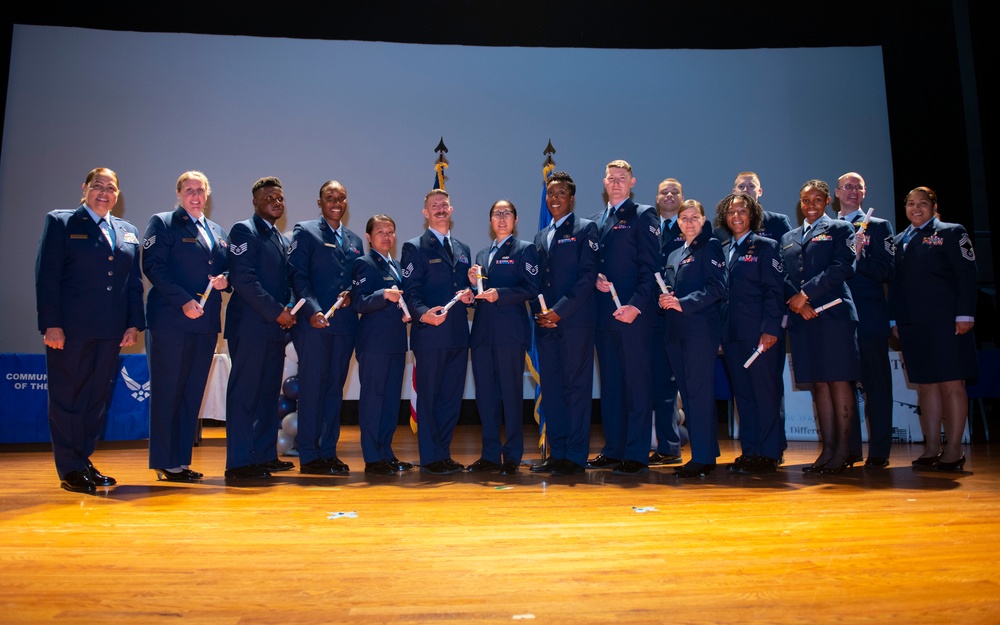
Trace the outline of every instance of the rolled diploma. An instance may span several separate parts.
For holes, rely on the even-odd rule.
[[[756,349],[752,352],[751,356],[747,359],[743,366],[746,370],[757,358],[763,351],[763,345],[759,344]]]
[[[863,220],[861,225],[862,229],[866,229],[874,210],[874,207],[870,207],[865,216]]]
[[[622,306],[619,299],[614,286],[613,283],[609,282],[610,291],[612,295],[616,308],[616,310]]]
[[[445,305],[443,309],[439,314],[444,314],[448,312],[461,298],[463,292],[460,291]]]
[[[410,314],[404,300],[401,296],[398,301],[398,304],[402,311],[405,316],[409,317]],[[399,290],[394,286],[392,290],[397,291]]]
[[[200,306],[204,307],[211,293],[213,286],[213,281],[214,280],[210,279],[206,288],[200,300]]]
[[[548,312],[548,309],[543,294],[539,293],[538,298],[539,303],[541,308],[541,312],[544,313]]]
[[[655,271],[654,276],[659,287],[662,293],[668,293],[668,288],[665,284],[660,273]]]
[[[339,297],[336,301],[331,307],[325,314],[325,316],[328,320],[334,314],[335,310],[339,308],[344,301],[344,297]]]
[[[291,310],[291,314],[296,314],[306,302],[305,298],[301,298],[295,305]]]
[[[821,313],[827,309],[842,303],[843,300],[840,298],[838,298],[826,304],[816,308],[814,310],[817,314]]]
[[[480,271],[477,274],[477,294],[482,294],[484,290],[483,281],[483,276]]]

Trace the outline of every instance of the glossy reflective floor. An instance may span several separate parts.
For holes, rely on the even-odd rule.
[[[206,429],[206,442],[195,450],[193,468],[207,474],[202,484],[156,483],[143,443],[105,444],[92,460],[120,483],[91,497],[60,491],[49,453],[39,446],[0,447],[0,622],[5,623],[506,623],[519,620],[541,623],[1000,623],[1000,458],[993,447],[968,446],[964,474],[915,472],[910,465],[921,446],[895,445],[890,469],[875,472],[857,469],[838,477],[813,477],[800,470],[818,454],[816,443],[792,443],[780,472],[760,477],[740,476],[721,470],[706,478],[678,481],[667,467],[633,479],[598,470],[567,478],[539,477],[523,469],[516,477],[462,473],[438,477],[414,471],[391,477],[365,478],[356,427],[344,427],[339,456],[353,468],[350,477],[323,477],[284,472],[266,482],[228,487],[222,477],[226,450],[221,430]],[[455,459],[468,465],[479,456],[479,427],[459,426],[453,446]],[[416,460],[416,436],[400,427],[394,448],[402,460]],[[723,440],[721,462],[739,455],[737,442]],[[602,439],[597,427],[592,440],[596,452]]]

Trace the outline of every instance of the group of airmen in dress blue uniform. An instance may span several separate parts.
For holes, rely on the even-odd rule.
[[[860,386],[871,436],[865,468],[888,467],[892,407],[887,338],[898,330],[911,378],[919,386],[926,450],[913,466],[960,471],[965,463],[959,444],[965,421],[964,380],[974,375],[975,254],[963,227],[939,221],[935,193],[922,186],[907,196],[906,211],[912,225],[895,237],[890,222],[864,213],[865,180],[853,172],[840,177],[834,195],[823,181],[810,180],[799,190],[803,225],[793,229],[786,216],[762,210],[760,177],[741,171],[730,194],[719,203],[714,231],[700,202],[684,199],[681,182],[669,177],[659,185],[655,207],[634,203],[632,165],[616,159],[605,167],[606,206],[588,219],[575,215],[575,181],[565,172],[553,172],[546,185],[546,202],[553,221],[529,242],[515,238],[517,208],[508,200],[496,201],[488,211],[494,241],[475,255],[450,232],[454,208],[448,192],[435,188],[424,197],[425,233],[402,244],[400,260],[392,259],[396,224],[388,214],[373,215],[366,224],[367,255],[362,238],[343,224],[348,208],[346,187],[332,179],[319,188],[320,218],[296,224],[288,241],[274,225],[285,212],[281,181],[262,177],[252,187],[254,215],[226,232],[203,214],[211,191],[204,173],[187,171],[177,180],[177,209],[152,216],[141,243],[133,225],[110,214],[118,198],[118,176],[104,167],[89,172],[79,209],[48,213],[35,268],[39,325],[47,350],[49,420],[57,471],[64,489],[85,494],[116,483],[88,460],[103,427],[118,354],[145,328],[151,379],[149,466],[161,480],[189,482],[204,478],[190,467],[197,418],[220,327],[222,292],[232,292],[224,327],[232,362],[227,397],[227,480],[263,479],[295,465],[277,458],[278,397],[289,330],[299,359],[298,436],[301,473],[346,475],[350,468],[337,457],[343,390],[352,353],[359,363],[361,446],[367,475],[391,475],[414,468],[391,451],[407,350],[413,350],[420,469],[433,475],[463,471],[515,475],[523,459],[522,375],[534,325],[549,455],[530,472],[564,476],[599,468],[630,476],[673,463],[679,479],[709,475],[719,455],[713,371],[721,344],[739,418],[742,453],[727,469],[748,474],[777,471],[785,446],[782,406],[786,327],[797,383],[811,383],[824,448],[804,472],[838,474],[862,458],[857,395]],[[482,435],[482,456],[467,468],[451,458],[450,444],[460,411],[470,349]],[[605,445],[588,460],[595,352],[601,381],[600,409]],[[691,460],[683,466],[675,397],[680,393],[691,444]],[[936,307],[918,302],[928,280],[948,296]],[[151,284],[144,311],[140,265]],[[836,217],[825,213],[835,196]],[[475,308],[470,331],[466,309]],[[943,422],[948,443],[939,443]],[[651,430],[658,442],[650,453]]]

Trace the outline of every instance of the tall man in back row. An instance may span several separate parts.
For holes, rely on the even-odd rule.
[[[847,282],[856,306],[859,319],[858,338],[861,362],[861,383],[863,394],[865,418],[869,429],[869,454],[865,464],[865,469],[883,469],[888,467],[892,438],[892,380],[888,352],[888,339],[891,332],[889,310],[885,287],[895,274],[893,230],[889,221],[873,216],[865,227],[863,205],[866,192],[865,180],[858,173],[850,172],[839,177],[835,192],[838,217],[852,223],[856,231],[857,260],[855,273]],[[856,411],[849,440],[851,453],[858,459],[862,456],[860,420]]]
[[[607,164],[604,184],[608,200],[606,208],[592,218],[599,226],[599,272],[597,280],[597,320],[596,343],[601,385],[601,410],[605,444],[600,454],[588,462],[589,468],[611,468],[615,473],[633,475],[648,472],[650,434],[652,426],[652,334],[657,318],[657,287],[654,276],[659,267],[660,243],[659,219],[653,206],[638,205],[629,198],[636,181],[630,164],[623,160],[614,160]]]
[[[410,345],[414,355],[417,398],[418,440],[421,471],[434,474],[445,474],[461,471],[464,467],[451,458],[450,443],[459,418],[468,362],[469,330],[466,306],[473,303],[474,295],[469,287],[468,272],[472,263],[470,247],[451,237],[450,224],[453,210],[448,193],[441,189],[434,189],[425,196],[422,213],[430,226],[420,237],[404,242],[401,254],[404,300],[414,320],[410,334]],[[459,299],[449,311],[444,308],[454,297]]]

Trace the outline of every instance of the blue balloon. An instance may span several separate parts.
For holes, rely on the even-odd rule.
[[[299,382],[297,376],[291,376],[285,380],[282,386],[282,394],[287,398],[294,401],[297,400],[299,392]]]
[[[282,395],[278,400],[278,416],[282,418],[289,413],[296,411],[297,405],[296,401]]]

